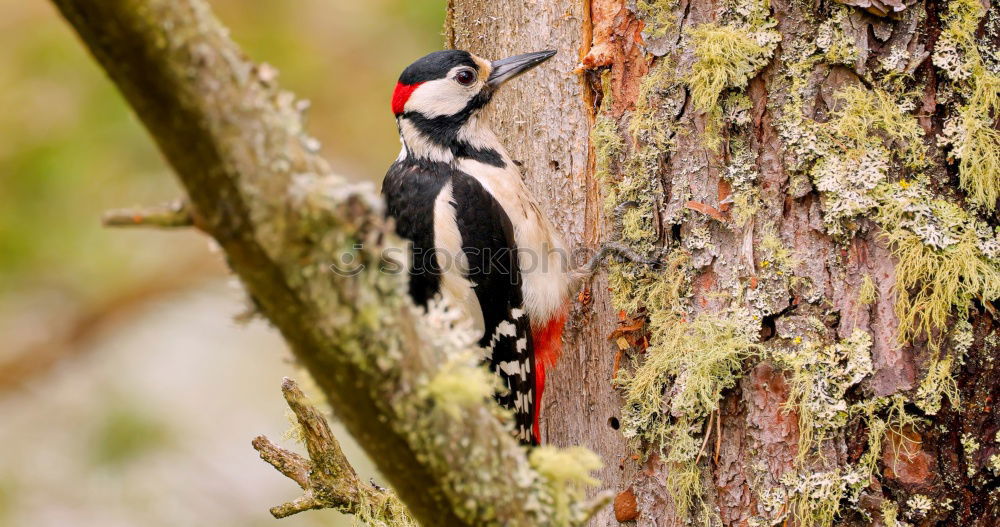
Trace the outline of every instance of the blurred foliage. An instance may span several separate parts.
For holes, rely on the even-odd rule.
[[[98,425],[92,445],[94,463],[104,466],[114,468],[139,459],[146,453],[152,452],[167,445],[170,439],[170,432],[166,424],[159,421],[151,409],[142,409],[119,404],[108,409]]]
[[[5,138],[0,144],[0,292],[44,287],[58,289],[73,297],[91,299],[110,289],[155,275],[160,266],[205,251],[198,235],[157,234],[102,230],[97,222],[102,209],[169,200],[181,193],[151,142],[114,89],[47,2],[0,1],[0,93],[0,134]],[[234,38],[255,58],[279,68],[283,86],[312,101],[309,130],[324,143],[324,153],[339,171],[356,179],[378,181],[400,148],[388,104],[398,73],[415,57],[440,47],[446,0],[210,0],[220,18],[231,27]]]

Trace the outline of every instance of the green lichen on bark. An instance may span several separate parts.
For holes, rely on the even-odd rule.
[[[604,98],[591,134],[595,155],[595,175],[602,184],[605,215],[616,220],[621,240],[641,253],[647,254],[659,251],[657,227],[654,223],[658,204],[662,196],[657,177],[662,159],[669,154],[672,133],[671,124],[660,119],[657,103],[664,97],[660,92],[674,84],[667,61],[663,59],[642,83],[636,108],[628,117],[628,125],[622,131],[608,113],[613,95],[610,90],[608,73],[604,73]],[[653,319],[658,311],[673,312],[675,303],[663,304],[670,295],[681,287],[687,270],[678,265],[684,259],[677,253],[670,257],[664,271],[656,272],[641,264],[613,262],[609,267],[609,283],[614,307],[634,314],[644,307]],[[627,145],[623,135],[630,140]]]
[[[646,40],[654,40],[665,37],[670,31],[676,27],[676,18],[672,11],[677,7],[677,0],[636,0],[636,9],[639,16],[645,23],[643,30],[643,35]]]
[[[772,349],[771,355],[778,366],[790,372],[789,384],[790,390],[787,406],[788,410],[798,415],[799,427],[798,462],[802,463],[809,457],[815,455],[815,448],[831,436],[834,430],[843,429],[848,417],[848,404],[845,398],[847,390],[872,373],[873,367],[871,356],[872,337],[867,333],[857,330],[846,340],[825,346],[819,332],[794,337],[788,347]],[[817,328],[823,328],[822,323],[818,320],[813,322]]]
[[[947,322],[953,316],[965,321],[974,301],[980,298],[991,302],[1000,296],[1000,241],[995,230],[955,203],[933,195],[921,181],[907,186],[886,185],[878,190],[881,204],[875,220],[881,225],[898,261],[896,267],[896,312],[900,322],[898,332],[901,343],[918,336],[926,336],[934,347],[943,339]]]
[[[960,394],[955,377],[956,371],[963,363],[965,356],[972,347],[974,340],[972,324],[967,320],[958,320],[951,331],[949,337],[949,343],[950,353],[943,356],[939,353],[934,353],[928,363],[925,374],[914,396],[914,403],[927,415],[936,415],[940,410],[943,402],[946,398],[954,409],[960,402]]]
[[[851,86],[837,92],[834,97],[837,105],[828,122],[816,125],[818,133],[817,158],[810,172],[810,176],[823,198],[824,223],[829,234],[841,240],[849,240],[857,231],[856,218],[866,216],[881,205],[874,189],[891,178],[891,174],[904,174],[922,170],[927,164],[922,143],[923,131],[911,113],[914,108],[913,97],[896,96],[882,89],[869,90],[858,86]]]
[[[798,453],[794,469],[780,476],[781,488],[764,490],[770,495],[788,496],[787,518],[794,518],[798,525],[806,527],[829,527],[848,507],[857,507],[862,492],[879,473],[879,461],[883,453],[885,440],[891,433],[905,443],[906,432],[920,425],[920,420],[906,411],[907,398],[902,395],[864,399],[854,403],[848,402],[847,391],[872,373],[871,336],[857,329],[848,339],[829,345],[809,344],[810,337],[800,341],[797,337],[787,348],[774,351],[768,356],[777,364],[789,370],[790,393],[785,409],[798,415],[799,427]],[[829,465],[832,461],[822,454],[831,441],[839,441],[852,422],[865,432],[863,452],[855,463]],[[772,522],[783,516],[771,517]]]
[[[702,434],[710,415],[717,411],[724,391],[733,388],[742,375],[743,361],[757,355],[762,349],[745,331],[745,325],[730,318],[704,313],[689,322],[678,314],[665,325],[653,325],[650,347],[646,350],[645,357],[631,369],[622,370],[616,382],[624,390],[623,435],[662,453],[669,466],[667,485],[679,518],[687,518],[697,502],[702,499],[701,472],[698,463]]]
[[[756,157],[750,147],[748,138],[741,134],[734,134],[729,141],[730,160],[723,177],[732,185],[732,199],[733,203],[731,213],[735,225],[740,226],[747,225],[755,216],[761,208],[760,190],[757,185],[759,177],[756,161]],[[742,119],[734,119],[724,115],[724,120],[737,126],[746,126]]]
[[[385,493],[383,498],[376,500],[360,499],[354,516],[358,524],[370,527],[416,527],[420,526],[410,516],[405,506],[394,493]]]
[[[1000,114],[1000,77],[995,60],[992,66],[984,59],[980,46],[991,46],[988,39],[977,39],[978,26],[987,12],[979,0],[955,0],[948,3],[943,30],[935,48],[933,62],[951,82],[960,102],[955,113],[946,123],[944,132],[939,142],[952,147],[952,155],[959,160],[960,185],[966,192],[970,201],[989,210],[994,209],[1000,196],[1000,134],[995,127]],[[985,52],[995,54],[997,50],[993,49]]]
[[[867,430],[864,442],[864,452],[856,463],[820,470],[816,464],[800,460],[794,471],[785,473],[781,479],[785,486],[784,493],[789,496],[788,516],[795,519],[801,527],[829,527],[841,516],[847,507],[857,507],[863,491],[870,486],[872,479],[879,476],[878,465],[883,452],[885,439],[892,433],[901,441],[907,441],[905,433],[919,424],[919,420],[905,411],[906,398],[901,395],[864,400],[853,404],[846,410],[845,417],[859,420],[862,427]],[[828,429],[842,434],[847,423],[845,418],[838,427]],[[893,452],[894,457],[900,452]]]
[[[830,17],[796,17],[816,8],[793,7],[789,24],[802,23],[801,35],[788,35],[768,86],[769,114],[778,130],[791,200],[819,191],[824,232],[846,247],[862,236],[882,236],[897,260],[895,296],[901,343],[949,342],[949,355],[932,355],[919,388],[910,394],[858,400],[851,392],[869,389],[863,382],[876,372],[872,360],[872,334],[860,329],[841,341],[818,319],[816,334],[767,342],[760,354],[787,370],[792,391],[787,409],[798,415],[800,438],[797,467],[775,488],[760,488],[759,501],[777,504],[769,517],[755,518],[761,526],[773,522],[779,508],[806,527],[830,526],[847,508],[858,508],[860,493],[877,474],[886,438],[922,424],[904,409],[911,403],[931,415],[947,400],[958,402],[953,376],[961,353],[955,339],[963,331],[950,321],[965,322],[976,299],[993,300],[1000,292],[997,232],[977,215],[996,201],[994,162],[998,90],[990,73],[941,92],[941,103],[957,106],[960,118],[944,130],[955,157],[960,160],[960,179],[972,206],[962,212],[955,194],[941,191],[940,150],[934,149],[923,114],[927,93],[913,72],[928,55],[895,43],[888,56],[867,60],[880,51],[866,48],[858,24],[871,22],[854,7],[835,4],[821,8]],[[716,293],[729,294],[729,308],[703,314],[687,302],[686,284],[695,270],[688,269],[682,287],[652,287],[658,276],[620,263],[612,270],[610,283],[615,307],[634,313],[641,309],[650,314],[650,349],[618,378],[627,398],[623,412],[626,434],[665,455],[667,484],[680,517],[691,518],[705,501],[698,455],[708,414],[691,409],[718,409],[718,398],[743,372],[726,358],[727,339],[698,333],[696,326],[710,319],[744,333],[775,312],[773,299],[820,300],[825,292],[804,290],[795,255],[783,245],[775,225],[759,218],[762,201],[770,198],[758,180],[757,142],[762,141],[759,109],[745,91],[751,79],[769,63],[780,38],[766,3],[725,4],[715,12],[716,21],[689,28],[680,37],[691,53],[666,54],[644,82],[636,112],[628,116],[628,142],[611,119],[599,125],[618,142],[604,141],[616,161],[605,167],[656,181],[657,165],[665,154],[685,154],[684,130],[649,101],[662,101],[670,86],[680,82],[690,91],[691,108],[706,115],[705,142],[710,170],[716,154],[726,163],[720,176],[733,187],[728,200],[730,221],[686,221],[681,240],[671,240],[697,260],[700,254],[717,256],[718,231],[743,227],[753,243],[752,264],[720,262],[753,274],[753,287],[730,280],[709,286]],[[647,249],[656,240],[643,204],[624,215],[622,223],[634,243]],[[865,432],[862,457],[852,464],[824,459],[824,452],[841,446],[851,425]],[[656,348],[660,345],[683,346],[669,334],[655,333],[667,322],[706,360],[703,364],[683,363]],[[885,301],[871,274],[863,275],[858,292],[857,304],[870,307]],[[680,379],[684,371],[713,397],[692,399]],[[686,200],[683,166],[669,188],[671,203]],[[606,204],[609,210],[645,190],[631,183]],[[910,12],[883,26],[923,23],[923,15]],[[961,0],[950,10],[973,12],[978,22],[983,7]],[[693,217],[672,210],[662,223],[679,223]],[[656,67],[681,64],[679,78]],[[715,405],[684,406],[684,400],[712,400]],[[888,27],[875,27],[880,42],[889,39]],[[666,140],[649,142],[643,131]]]
[[[830,64],[844,64],[851,65],[857,60],[860,53],[855,41],[845,30],[845,26],[849,23],[849,19],[852,13],[852,7],[835,3],[830,6],[831,12],[829,18],[819,25],[816,36],[816,45],[823,53],[824,60]]]
[[[667,123],[658,122],[655,118],[656,108],[652,107],[650,100],[658,85],[650,81],[657,72],[666,72],[664,67],[655,68],[641,88],[635,111],[630,115],[627,130],[631,140],[628,147],[615,121],[607,114],[612,98],[609,84],[610,76],[607,72],[603,75],[604,91],[604,101],[595,121],[591,136],[595,152],[596,177],[604,183],[602,190],[604,194],[605,214],[619,222],[621,240],[641,251],[650,251],[657,240],[657,232],[654,222],[657,197],[661,195],[655,175],[661,159],[669,151],[669,132]],[[633,270],[638,271],[639,266],[633,266]]]
[[[542,501],[550,505],[554,512],[547,525],[562,527],[585,524],[593,511],[587,509],[586,488],[600,486],[600,481],[592,477],[590,473],[601,468],[604,464],[597,455],[583,447],[574,447],[562,449],[550,446],[541,446],[532,450],[529,456],[530,463],[540,476],[543,490],[541,497]]]
[[[717,109],[720,96],[726,88],[744,88],[756,72],[765,65],[773,51],[774,42],[766,40],[764,44],[739,29],[712,23],[708,23],[695,27],[689,31],[696,59],[689,74],[684,81],[689,85],[694,106],[701,111],[707,112]]]
[[[878,299],[878,290],[871,274],[865,273],[860,284],[858,292],[858,303],[863,306],[870,306],[876,303]]]
[[[653,326],[651,342],[644,359],[631,369],[620,372],[617,382],[623,389],[625,399],[623,419],[625,437],[636,438],[663,451],[669,448],[669,439],[674,433],[671,427],[672,417],[685,419],[692,424],[701,422],[717,409],[723,391],[733,387],[740,376],[743,361],[760,352],[760,346],[746,335],[742,325],[732,320],[704,313],[689,322],[678,314],[666,326]],[[668,392],[669,403],[664,407],[660,395]]]
[[[669,466],[667,485],[680,518],[689,516],[702,498],[702,472],[697,460],[702,432],[709,415],[717,409],[724,391],[734,386],[742,371],[742,361],[759,350],[743,323],[727,315],[704,314],[687,322],[686,295],[690,279],[689,254],[681,248],[671,249],[657,272],[633,263],[613,263],[608,270],[613,306],[632,314],[644,313],[650,322],[649,348],[630,368],[620,369],[616,383],[625,393],[622,421],[625,435],[649,449],[662,451]],[[672,73],[671,58],[661,58],[641,84],[635,111],[628,116],[628,128],[622,132],[604,112],[598,115],[592,138],[595,148],[598,177],[604,182],[606,213],[617,213],[624,204],[627,208],[621,219],[622,240],[643,251],[655,250],[658,238],[653,221],[660,192],[655,186],[663,160],[672,150],[673,123],[663,118],[661,107],[679,85]],[[670,387],[670,408],[661,408],[662,392]],[[628,133],[630,147],[620,137]]]
[[[921,336],[939,343],[949,316],[966,317],[973,298],[994,299],[1000,287],[994,230],[948,198],[933,193],[927,172],[930,167],[923,131],[914,115],[917,96],[903,87],[907,79],[896,74],[869,81],[873,86],[849,85],[834,94],[834,106],[825,122],[804,115],[805,100],[816,95],[806,80],[814,69],[831,59],[814,46],[791,41],[786,71],[788,90],[780,104],[778,127],[791,155],[789,165],[793,173],[808,177],[821,193],[826,232],[846,244],[870,221],[880,228],[899,262],[896,274],[896,311],[901,323],[898,335],[903,344]],[[980,111],[995,119],[996,90],[980,90],[994,82],[970,39],[983,12],[976,1],[950,3],[946,29],[935,55],[935,64],[953,71],[947,75],[968,81],[959,86]],[[978,166],[989,172],[990,159],[977,158]],[[982,192],[970,190],[970,197],[990,192],[981,188]],[[959,115],[967,113],[969,104],[959,108]],[[977,144],[976,139],[963,144]],[[947,126],[944,137],[950,137]]]
[[[723,112],[719,102],[724,91],[728,89],[740,90],[745,89],[749,81],[769,62],[780,39],[780,33],[773,29],[777,24],[770,16],[770,6],[768,0],[757,0],[750,2],[729,5],[723,13],[724,23],[705,23],[686,30],[695,58],[690,71],[683,79],[690,91],[694,107],[707,115],[704,137],[708,146],[714,149],[719,146],[719,134]]]

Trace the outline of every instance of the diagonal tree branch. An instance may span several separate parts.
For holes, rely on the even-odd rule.
[[[481,389],[452,394],[433,387],[435,383],[453,382],[456,375],[479,383],[475,362],[456,364],[447,348],[461,348],[417,319],[403,287],[395,258],[402,254],[381,219],[380,202],[370,186],[351,185],[331,174],[327,163],[315,153],[316,141],[305,134],[296,97],[274,86],[274,69],[255,65],[236,46],[203,0],[52,0],[138,114],[185,187],[200,228],[215,238],[263,314],[279,329],[297,357],[317,381],[339,418],[364,448],[418,521],[425,525],[547,525],[556,515],[552,503],[565,503],[564,485],[549,486],[547,477],[534,470],[524,454],[492,411],[493,407]],[[582,522],[586,512],[574,509],[573,523]]]

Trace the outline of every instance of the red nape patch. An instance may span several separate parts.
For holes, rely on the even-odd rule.
[[[397,83],[392,99],[392,110],[395,115],[401,115],[404,111],[405,105],[412,94],[422,83],[410,84]]]
[[[545,387],[546,369],[555,365],[562,351],[562,336],[567,317],[566,307],[564,308],[543,327],[532,330],[532,339],[535,361],[535,392],[534,403],[535,413],[533,420],[532,434],[536,443],[541,444],[539,420],[541,411],[542,397]]]

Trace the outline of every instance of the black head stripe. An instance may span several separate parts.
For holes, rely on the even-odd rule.
[[[418,112],[405,112],[402,117],[413,123],[423,135],[438,144],[445,145],[450,145],[455,142],[462,125],[476,112],[486,106],[491,98],[491,93],[482,91],[471,98],[463,109],[453,115],[442,115],[434,117],[427,117]]]
[[[445,115],[429,118],[418,112],[405,112],[402,117],[410,121],[424,137],[433,142],[451,150],[456,157],[475,159],[484,163],[503,168],[505,164],[501,155],[495,150],[487,148],[477,148],[458,139],[458,134],[462,127],[474,113],[483,108],[490,101],[492,93],[486,91],[482,91],[471,99],[465,107],[457,113],[452,115]]]
[[[455,67],[463,65],[478,69],[477,65],[469,52],[460,50],[445,50],[431,53],[417,60],[404,70],[399,79],[399,83],[410,85],[443,78]]]

